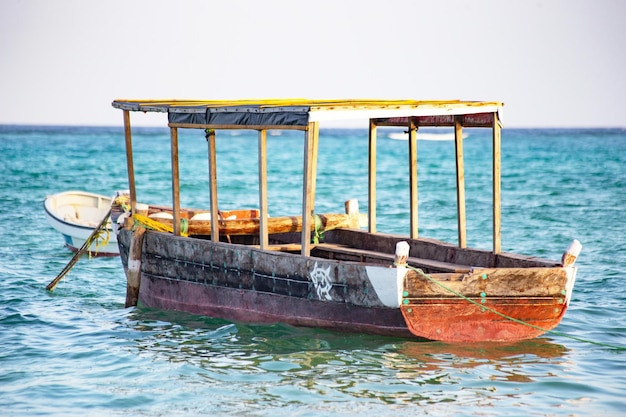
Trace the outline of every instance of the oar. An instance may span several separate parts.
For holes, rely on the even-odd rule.
[[[101,231],[105,229],[108,221],[111,214],[111,208],[109,210],[101,222],[94,230],[81,247],[74,255],[58,276],[47,285],[46,289],[52,291],[58,283],[72,268],[78,261],[81,256],[85,253],[96,238],[97,238]]]

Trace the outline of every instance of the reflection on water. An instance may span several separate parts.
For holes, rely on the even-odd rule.
[[[473,404],[509,402],[523,394],[509,392],[511,384],[544,382],[559,374],[568,351],[564,346],[542,339],[512,343],[450,344],[344,333],[282,325],[246,325],[180,313],[137,308],[131,316],[138,354],[153,362],[175,364],[188,367],[187,371],[225,396],[230,384],[237,384],[240,395],[242,390],[259,402],[269,405],[294,401],[298,403],[313,401],[327,402],[359,400],[370,400],[380,404]],[[467,375],[470,371],[479,376],[474,384],[468,384]]]
[[[398,352],[407,357],[413,358],[419,362],[420,366],[414,370],[407,370],[407,377],[411,377],[415,372],[421,373],[440,370],[442,368],[473,368],[483,366],[492,367],[494,371],[491,379],[503,381],[528,382],[534,381],[534,375],[527,371],[530,365],[548,362],[557,364],[567,351],[564,346],[550,342],[544,339],[535,339],[511,343],[500,343],[494,342],[466,344],[448,344],[440,342],[405,342],[398,345]]]

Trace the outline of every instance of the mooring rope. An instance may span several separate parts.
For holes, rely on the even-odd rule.
[[[162,223],[151,218],[147,216],[135,213],[132,217],[135,221],[135,227],[139,224],[143,227],[147,229],[162,232],[173,233],[173,227]],[[181,219],[181,236],[188,237],[188,219]]]
[[[111,209],[109,209],[107,213],[98,226],[94,230],[81,247],[74,255],[58,276],[46,286],[46,290],[53,290],[58,283],[73,267],[84,253],[89,251],[89,248],[94,241],[97,242],[102,238],[102,233],[106,231],[106,240],[103,239],[101,243],[96,245],[96,254],[98,247],[104,247],[108,242],[110,237],[110,233],[107,226],[111,213]]]
[[[101,248],[102,249],[109,243],[111,230],[107,227],[108,223],[105,223],[105,227],[101,227],[98,231],[95,237],[95,248],[96,248],[95,252],[96,256]],[[91,258],[92,251],[88,251],[89,258]],[[107,218],[107,222],[110,217],[110,210]]]
[[[312,243],[315,244],[319,244],[320,241],[323,237],[325,231],[323,228],[322,221],[319,215],[315,214],[313,215],[314,223],[314,230],[312,238]]]
[[[411,266],[407,264],[393,264],[397,266],[403,266],[414,271],[431,282],[435,284],[446,291],[451,293],[460,298],[485,310],[489,311],[510,321],[533,328],[540,331],[582,342],[610,348],[618,350],[626,350],[626,347],[614,345],[577,337],[558,331],[545,329],[541,327],[507,315],[480,303],[448,287],[420,269]]]

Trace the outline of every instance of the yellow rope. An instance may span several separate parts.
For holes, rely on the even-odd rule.
[[[95,247],[96,249],[94,253],[96,255],[98,254],[99,250],[104,248],[109,243],[110,239],[110,230],[108,227],[108,221],[104,224],[105,228],[99,228],[95,235],[95,239],[93,239],[95,242]],[[88,253],[89,258],[91,259],[92,251],[89,250]]]
[[[130,196],[127,194],[121,194],[116,197],[113,201],[112,206],[118,206],[120,207],[126,212],[130,211]]]
[[[137,213],[132,216],[136,223],[140,223],[144,228],[161,232],[173,233],[173,227],[155,220],[147,216],[142,215]],[[181,219],[181,236],[188,237],[188,223],[186,219]]]
[[[47,285],[46,289],[52,291],[58,283],[73,267],[78,261],[83,254],[88,251],[88,249],[93,242],[97,240],[100,235],[102,231],[107,229],[107,225],[111,214],[111,209],[109,209],[107,213],[98,226],[94,230],[81,247],[74,255],[70,261],[63,269],[59,275]]]

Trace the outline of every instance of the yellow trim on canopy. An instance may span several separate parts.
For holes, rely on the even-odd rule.
[[[374,99],[327,99],[283,98],[284,99],[276,98],[272,99],[250,99],[228,100],[190,100],[160,99],[138,100],[116,99],[113,103],[126,104],[133,104],[141,106],[197,107],[225,107],[248,106],[270,107],[293,106],[302,106],[322,108],[344,107],[361,107],[366,108],[370,107],[374,108],[395,106],[404,107],[419,107],[417,106],[440,107],[474,106],[483,107],[502,106],[504,103],[498,102],[447,100],[410,100],[406,99],[396,100]]]

